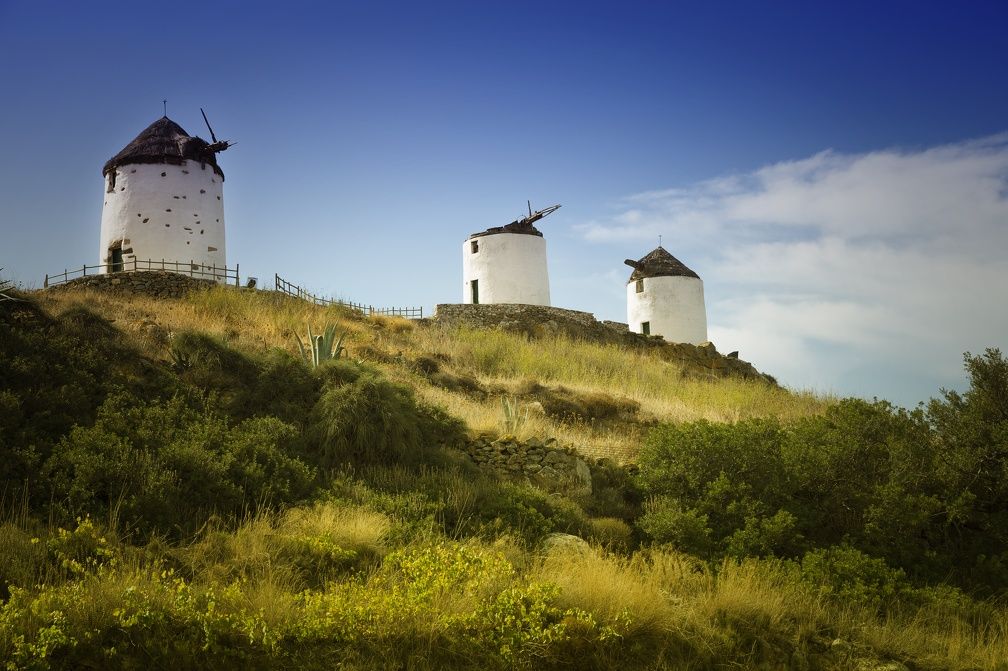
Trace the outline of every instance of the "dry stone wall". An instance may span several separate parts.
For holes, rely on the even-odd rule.
[[[490,328],[499,327],[507,330],[530,331],[533,335],[559,331],[580,335],[602,326],[591,313],[539,305],[513,304],[437,304],[433,320],[443,323],[463,324],[478,328]]]
[[[485,436],[469,442],[463,448],[478,465],[511,479],[528,480],[548,490],[578,495],[590,495],[592,491],[592,474],[588,463],[572,450],[559,447],[554,439],[520,441],[511,435],[495,439]]]
[[[119,273],[99,274],[76,278],[65,283],[48,287],[45,291],[58,291],[74,289],[91,289],[101,291],[140,294],[160,298],[180,298],[195,290],[204,290],[218,285],[213,279],[196,278],[174,272],[158,271],[132,271]]]

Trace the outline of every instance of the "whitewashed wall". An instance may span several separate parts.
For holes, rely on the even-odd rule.
[[[642,333],[642,322],[650,322],[650,335],[661,335],[669,342],[699,344],[707,341],[707,322],[702,279],[682,276],[661,276],[643,279],[644,292],[636,293],[636,280],[627,284],[627,319],[630,330],[636,333]]]
[[[550,300],[545,238],[533,235],[508,233],[497,233],[469,239],[463,243],[463,303],[472,303],[471,280],[478,280],[479,303],[516,303],[534,305],[550,305]],[[472,252],[472,241],[478,242],[478,252]]]
[[[100,263],[105,264],[111,261],[109,249],[117,240],[122,242],[124,264],[128,265],[135,259],[143,261],[148,259],[198,263],[208,265],[226,266],[224,213],[222,197],[223,178],[209,166],[203,167],[199,162],[187,161],[182,165],[156,164],[137,164],[118,167],[113,193],[107,192],[108,177],[104,184],[104,204],[102,214],[99,257]]]

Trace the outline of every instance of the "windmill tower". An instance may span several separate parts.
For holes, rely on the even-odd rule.
[[[216,153],[229,148],[230,142],[217,140],[209,126],[212,143],[191,135],[165,115],[153,123],[104,165],[105,191],[101,223],[99,259],[106,272],[115,272],[130,266],[131,261],[166,261],[226,267],[225,232],[222,190],[224,175],[216,160]]]
[[[697,274],[660,246],[638,261],[624,260],[634,270],[627,283],[627,320],[631,332],[662,336],[668,342],[699,344],[707,341],[707,323],[702,280]]]
[[[463,303],[511,303],[550,306],[550,299],[545,238],[533,224],[561,207],[557,205],[533,212],[529,202],[529,214],[505,226],[491,228],[483,232],[470,235],[463,245]]]

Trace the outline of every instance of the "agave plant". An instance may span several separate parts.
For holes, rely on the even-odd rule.
[[[521,408],[516,398],[504,396],[502,397],[503,425],[504,429],[507,434],[514,435],[525,425],[528,419],[529,411],[527,407]]]
[[[327,326],[322,334],[314,334],[309,323],[308,328],[308,341],[307,346],[296,333],[295,336],[302,358],[313,367],[316,368],[326,361],[337,359],[346,354],[346,349],[342,344],[346,334],[341,334],[337,340],[335,323]]]

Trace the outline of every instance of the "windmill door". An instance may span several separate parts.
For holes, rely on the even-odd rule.
[[[123,271],[123,255],[121,243],[118,243],[109,249],[109,272],[114,273]]]

